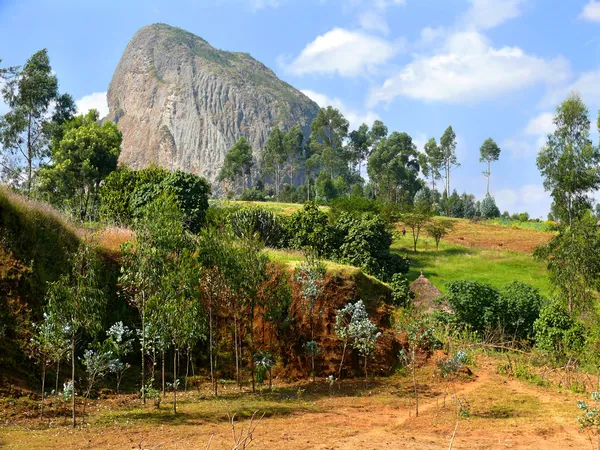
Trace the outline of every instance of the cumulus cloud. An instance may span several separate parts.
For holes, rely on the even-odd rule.
[[[388,61],[401,47],[401,43],[392,44],[381,38],[359,31],[352,31],[340,28],[335,28],[330,31],[317,37],[313,42],[309,43],[287,68],[294,75],[317,74],[338,74],[344,76],[355,76],[372,71],[378,66]]]
[[[532,184],[529,184],[513,189],[503,189],[494,193],[495,200],[500,211],[508,211],[512,213],[519,212],[528,212],[534,218],[546,218],[551,206],[552,200],[548,192],[545,191],[542,185]]]
[[[553,112],[543,112],[529,120],[524,129],[504,141],[501,146],[511,152],[512,156],[516,158],[531,157],[536,156],[545,144],[547,139],[547,135],[555,132],[555,126],[553,122],[554,116]]]
[[[584,6],[584,8],[578,17],[582,19],[593,22],[600,22],[600,1],[592,0]]]
[[[432,55],[419,55],[399,72],[386,80],[381,87],[374,89],[370,94],[369,104],[374,105],[380,102],[388,102],[399,96],[429,101],[440,101],[450,103],[471,103],[494,97],[539,83],[555,83],[565,80],[569,72],[568,62],[562,58],[547,60],[530,55],[517,47],[494,48],[487,38],[480,33],[474,31],[452,33],[438,52]]]
[[[551,90],[545,95],[541,103],[541,107],[548,107],[557,105],[567,98],[570,92],[576,91],[580,94],[584,102],[596,105],[600,105],[600,68],[595,70],[582,73],[571,84],[562,86]]]
[[[372,111],[360,112],[348,107],[340,98],[332,98],[324,94],[309,90],[302,90],[302,92],[321,107],[332,106],[340,111],[350,123],[350,129],[357,129],[363,122],[370,126],[375,120],[379,119],[378,115]]]
[[[470,6],[460,21],[461,24],[468,28],[472,29],[485,30],[497,27],[507,21],[515,18],[521,16],[521,7],[527,0],[470,0]]]
[[[105,92],[97,92],[84,96],[76,101],[77,110],[79,114],[86,114],[90,109],[94,109],[98,110],[100,118],[103,118],[107,116],[109,111],[106,97],[107,93]]]

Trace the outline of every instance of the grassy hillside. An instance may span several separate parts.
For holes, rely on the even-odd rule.
[[[550,295],[550,285],[544,265],[534,260],[530,254],[509,250],[491,250],[483,248],[462,246],[446,241],[441,241],[439,250],[435,250],[435,242],[430,238],[424,236],[419,239],[417,254],[412,251],[412,236],[408,232],[406,236],[397,238],[392,245],[392,249],[400,252],[411,260],[411,267],[408,276],[411,281],[417,278],[422,270],[429,280],[441,290],[445,292],[445,283],[452,281],[467,279],[488,283],[497,287],[503,286],[513,281],[520,281],[536,287],[545,295]]]

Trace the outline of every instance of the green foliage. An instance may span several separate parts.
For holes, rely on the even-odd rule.
[[[473,329],[474,331],[483,332],[491,325],[495,325],[498,314],[498,301],[500,294],[498,290],[488,285],[473,281],[457,281],[446,284],[447,293],[444,299],[454,312],[456,321]]]
[[[244,176],[249,176],[253,163],[253,159],[252,148],[245,137],[241,137],[227,153],[221,170],[219,174],[219,180],[221,181],[228,180],[234,183],[241,189],[245,184],[240,179]]]
[[[335,244],[334,231],[330,225],[327,215],[319,209],[316,204],[308,202],[304,206],[302,210],[294,213],[290,218],[288,224],[288,234],[290,242],[290,247],[296,249],[309,249],[315,252],[319,255],[331,255],[336,247]]]
[[[538,289],[521,282],[516,281],[504,287],[498,300],[498,320],[504,334],[509,338],[519,340],[532,340],[534,336],[534,329],[533,325],[539,316],[541,308],[548,301],[539,293]]]
[[[411,301],[414,297],[414,293],[410,290],[410,283],[404,275],[399,273],[395,273],[392,277],[390,284],[390,287],[392,291],[392,295],[393,305],[401,307],[405,307],[409,306]]]
[[[541,349],[559,361],[574,353],[582,350],[585,339],[585,329],[583,325],[571,316],[563,304],[555,300],[542,308],[539,317],[535,322],[533,327],[536,335],[536,345]]]
[[[56,126],[70,118],[75,111],[75,105],[73,100],[68,94],[60,95],[58,89],[58,80],[52,70],[46,48],[37,52],[30,57],[21,70],[14,69],[1,91],[4,101],[10,108],[6,114],[0,117],[0,144],[9,152],[18,156],[18,160],[25,161],[25,167],[6,167],[10,178],[17,186],[25,184],[26,193],[30,195],[32,188],[32,182],[37,163],[41,162],[47,153],[47,145]]]
[[[576,310],[584,310],[590,307],[595,297],[594,288],[597,288],[600,277],[600,255],[596,250],[600,244],[600,237],[595,219],[590,212],[586,212],[581,219],[574,219],[571,226],[561,228],[559,234],[554,237],[546,244],[540,245],[533,254],[539,260],[547,262],[550,280],[563,301],[567,304],[569,312]]]
[[[590,442],[594,437],[598,442],[599,447],[600,445],[600,392],[591,392],[591,398],[594,404],[589,405],[585,402],[580,400],[577,402],[577,406],[582,412],[581,416],[578,417],[578,422],[582,432],[586,434],[590,437]]]
[[[500,217],[500,212],[495,202],[494,198],[490,194],[486,194],[485,198],[481,202],[480,209],[480,213],[482,217],[489,219],[496,218]]]
[[[428,235],[434,239],[436,244],[436,251],[439,247],[440,240],[448,234],[453,228],[453,223],[447,220],[432,220],[425,228]]]
[[[205,224],[206,212],[208,208],[208,198],[210,194],[210,184],[201,177],[180,171],[170,172],[164,169],[153,167],[137,171],[122,167],[109,175],[100,190],[101,206],[101,214],[104,220],[130,226],[135,218],[140,218],[143,214],[144,207],[159,197],[164,192],[173,195],[184,214],[185,224],[190,231],[197,232]]]
[[[394,273],[408,271],[408,263],[404,264],[405,267],[397,267],[402,264],[391,255],[389,249],[392,242],[392,236],[386,224],[378,215],[364,214],[359,217],[342,212],[334,226],[335,234],[338,238],[337,248],[334,253],[335,258],[342,263],[360,267],[364,272],[379,276],[385,281],[390,279]]]
[[[559,220],[569,225],[576,219],[581,217],[585,211],[591,207],[591,200],[589,195],[600,186],[600,149],[592,144],[590,137],[590,124],[589,113],[587,108],[578,94],[573,93],[558,107],[553,121],[556,128],[555,132],[548,135],[546,146],[540,151],[537,160],[537,165],[544,179],[544,188],[551,193],[554,202],[553,207],[554,216]]]
[[[491,163],[496,161],[500,158],[501,149],[492,138],[488,138],[482,145],[480,149],[480,162],[484,162],[487,163],[487,171],[482,172],[487,178],[487,194],[489,194],[489,184],[491,176]]]
[[[147,183],[140,186],[135,190],[131,203],[135,215],[140,215],[146,205],[152,202],[164,193],[168,193],[174,196],[175,200],[182,211],[186,227],[193,233],[197,233],[205,223],[206,210],[208,209],[208,198],[210,194],[210,185],[206,180],[198,176],[188,173],[180,171],[168,172],[162,181],[157,184],[153,184]]]
[[[111,122],[107,121],[100,125],[97,110],[91,110],[87,115],[75,117],[61,125],[60,133],[56,133],[51,150],[52,163],[38,171],[41,182],[40,190],[54,205],[60,205],[62,209],[71,209],[75,216],[83,220],[96,217],[98,198],[98,190],[102,182],[117,166],[122,136],[116,125]]]
[[[274,213],[257,207],[251,207],[242,209],[231,214],[229,218],[233,233],[239,238],[251,239],[257,236],[264,245],[268,247],[277,248],[285,237],[285,231]]]
[[[418,179],[420,169],[418,161],[418,152],[410,136],[405,133],[394,132],[387,138],[382,139],[377,147],[371,154],[369,158],[367,171],[371,182],[376,189],[377,196],[393,202],[410,204],[421,185]]]

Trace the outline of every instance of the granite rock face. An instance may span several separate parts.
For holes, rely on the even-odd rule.
[[[163,24],[155,24],[140,29],[129,42],[113,76],[108,92],[109,119],[117,123],[124,136],[120,161],[136,169],[157,165],[173,170],[178,169],[203,176],[212,182],[216,181],[226,153],[240,137],[245,136],[253,148],[255,160],[260,161],[261,152],[272,129],[277,125],[285,130],[299,123],[307,131],[319,107],[302,93],[281,80],[269,69],[246,53],[234,53],[215,49],[202,39],[186,31]]]

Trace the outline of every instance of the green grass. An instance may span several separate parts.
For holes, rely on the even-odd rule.
[[[551,232],[555,230],[556,224],[553,222],[546,221],[540,222],[530,221],[524,222],[516,220],[500,218],[485,221],[484,223],[489,224],[498,225],[511,228],[530,230],[540,231],[545,232]]]
[[[292,203],[272,202],[241,201],[225,201],[222,203],[226,206],[228,205],[244,207],[247,206],[256,206],[272,212],[276,214],[286,215],[290,215],[297,211],[301,210],[303,208],[303,204]],[[319,206],[320,211],[328,212],[330,208],[327,206]]]
[[[422,270],[428,279],[444,293],[446,282],[468,279],[488,283],[496,287],[502,287],[513,281],[520,281],[538,288],[542,294],[548,296],[551,289],[545,266],[534,260],[532,256],[519,252],[500,250],[486,250],[466,247],[441,241],[439,250],[435,250],[435,242],[430,238],[424,236],[419,239],[416,254],[412,250],[412,237],[409,231],[406,236],[397,238],[392,245],[392,249],[408,257],[412,263],[408,277],[410,281],[416,279]]]

